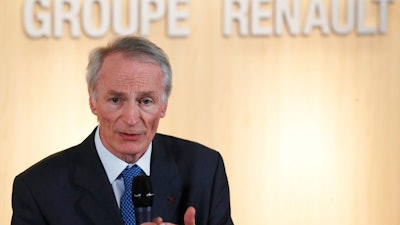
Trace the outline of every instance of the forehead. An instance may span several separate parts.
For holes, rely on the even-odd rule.
[[[148,56],[142,55],[129,55],[126,53],[120,52],[116,52],[110,54],[105,57],[101,66],[100,71],[115,71],[126,70],[127,73],[130,70],[139,70],[142,68],[150,68],[161,71],[161,68],[159,64],[153,59]]]
[[[163,89],[163,77],[161,69],[158,63],[151,59],[147,57],[131,57],[126,55],[122,53],[113,53],[106,57],[105,58],[99,72],[99,85],[111,87],[115,88],[132,89],[152,89],[153,92],[156,89]]]

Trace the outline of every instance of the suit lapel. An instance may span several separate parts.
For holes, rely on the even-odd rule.
[[[174,158],[170,151],[171,145],[164,137],[157,134],[154,139],[151,162],[151,178],[153,185],[155,196],[153,206],[153,216],[161,216],[165,221],[177,223],[178,218],[181,213],[179,213],[179,204],[182,193],[182,181]]]
[[[81,148],[78,150],[78,154],[76,162],[76,169],[74,174],[72,177],[72,181],[80,190],[81,196],[77,204],[77,211],[81,213],[83,218],[84,217],[92,222],[91,223],[98,225],[123,224],[111,185],[110,184],[94,145],[94,132],[81,144]]]

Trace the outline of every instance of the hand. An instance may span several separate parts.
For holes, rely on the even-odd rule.
[[[186,210],[184,217],[184,225],[195,225],[195,208],[191,206]],[[153,222],[147,222],[140,225],[174,225],[174,224],[166,222],[163,222],[163,219],[160,217],[156,217],[158,218],[153,219]]]

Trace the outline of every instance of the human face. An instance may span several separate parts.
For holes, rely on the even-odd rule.
[[[164,118],[167,107],[167,103],[163,98],[164,93],[163,76],[159,65],[148,59],[130,58],[121,53],[113,53],[105,58],[99,72],[99,77],[95,86],[96,97],[89,90],[90,100],[90,106],[92,111],[98,118],[100,130],[100,137],[103,144],[110,152],[119,158],[129,163],[135,162],[144,154],[155,135],[157,130],[160,118]]]

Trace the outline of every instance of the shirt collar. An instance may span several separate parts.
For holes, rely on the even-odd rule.
[[[112,183],[118,178],[121,173],[127,166],[138,165],[144,172],[148,176],[150,176],[150,165],[152,148],[152,144],[151,142],[148,148],[144,154],[136,163],[132,164],[127,163],[114,155],[110,151],[106,149],[102,142],[100,138],[99,131],[99,126],[96,130],[94,139],[97,152],[99,156],[105,170],[110,183]]]

